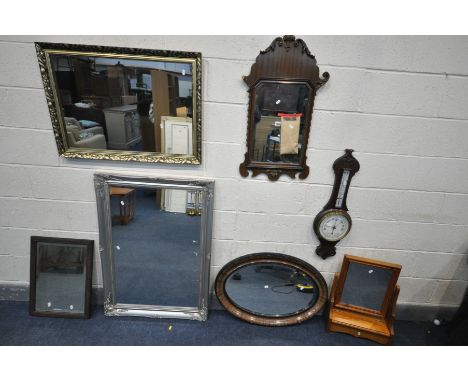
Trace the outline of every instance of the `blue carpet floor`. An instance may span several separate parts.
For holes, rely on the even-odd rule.
[[[151,193],[146,194],[141,190],[136,190],[135,217],[126,225],[114,224],[112,228],[112,245],[115,262],[116,286],[116,300],[120,303],[194,307],[198,305],[198,293],[200,260],[200,232],[201,216],[189,216],[184,213],[177,213],[161,211],[156,205],[155,195]],[[114,197],[112,207],[113,211],[118,211],[118,201]]]
[[[362,345],[378,345],[372,342],[339,333],[326,333],[325,328],[325,321],[323,317],[315,317],[299,325],[279,328],[255,326],[239,320],[224,311],[211,311],[206,322],[178,320],[119,317],[104,317],[102,307],[95,307],[91,319],[72,319],[33,317],[28,314],[28,302],[0,301],[0,345],[176,345],[347,345],[351,346]],[[421,323],[405,321],[396,321],[394,345],[444,345],[448,342],[444,326],[437,326],[427,322]]]

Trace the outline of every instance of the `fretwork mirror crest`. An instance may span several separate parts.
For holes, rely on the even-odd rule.
[[[37,42],[36,46],[38,61],[59,155],[66,158],[96,159],[179,164],[201,164],[201,53],[162,50]]]
[[[206,321],[208,310],[212,215],[214,188],[214,182],[210,180],[168,179],[107,174],[95,174],[94,178],[97,201],[100,243],[99,248],[103,273],[104,303],[104,311],[107,316],[142,316],[154,318],[179,318]]]
[[[253,177],[264,172],[272,182],[276,180],[283,174],[288,174],[293,180],[298,172],[300,179],[305,179],[309,173],[309,168],[306,163],[306,154],[315,95],[318,89],[326,83],[330,76],[326,71],[321,79],[315,57],[311,54],[304,41],[289,35],[276,38],[266,50],[260,52],[251,68],[250,74],[242,79],[248,86],[249,98],[247,143],[247,150],[244,161],[240,166],[240,174],[246,178],[251,171]]]

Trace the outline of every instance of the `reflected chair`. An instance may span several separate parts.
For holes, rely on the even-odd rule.
[[[87,129],[83,129],[79,121],[78,122],[75,118],[65,117],[66,129],[68,142],[71,147],[83,148],[102,149],[107,149],[107,145],[102,126],[95,126]]]

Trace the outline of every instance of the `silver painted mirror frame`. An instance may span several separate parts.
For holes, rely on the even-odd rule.
[[[214,192],[214,180],[168,179],[108,174],[94,174],[94,181],[97,205],[99,228],[99,250],[102,268],[104,296],[104,312],[106,316],[137,316],[155,318],[170,318],[187,319],[203,321],[207,320],[208,310],[210,270],[212,221]],[[202,192],[202,198],[203,202],[201,218],[200,247],[199,288],[198,307],[191,307],[129,304],[121,304],[116,301],[116,278],[112,248],[112,223],[109,190],[110,186],[154,189],[161,188]]]

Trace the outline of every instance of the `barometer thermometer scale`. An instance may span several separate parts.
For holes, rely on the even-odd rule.
[[[313,229],[320,241],[320,245],[316,248],[316,253],[324,259],[336,253],[335,245],[348,234],[351,228],[352,222],[350,215],[347,213],[348,209],[346,204],[346,200],[351,180],[355,173],[359,171],[360,165],[358,161],[352,155],[353,149],[346,149],[345,154],[336,160],[333,165],[333,169],[335,173],[335,180],[331,196],[328,202],[314,220]]]

